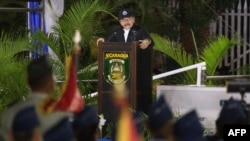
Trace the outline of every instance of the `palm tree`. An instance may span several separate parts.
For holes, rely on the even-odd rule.
[[[162,37],[157,34],[151,34],[152,37],[155,43],[154,49],[163,53],[170,57],[181,67],[182,67],[188,66],[194,64],[194,62],[191,55],[187,53],[182,49],[180,44],[172,41],[163,37]],[[194,77],[196,73],[196,71],[195,70],[191,70],[187,72],[183,75],[184,77],[184,79],[182,78],[181,82],[177,82],[175,83],[184,84],[190,84],[195,83],[196,78]]]
[[[193,56],[189,54],[184,51],[180,44],[171,41],[160,36],[156,34],[152,34],[153,40],[154,38],[155,44],[154,49],[157,50],[166,54],[172,58],[178,63],[180,67],[183,67],[191,65],[195,63],[198,63],[203,61],[206,62],[206,75],[211,76],[212,76],[216,73],[216,69],[221,61],[224,57],[228,50],[235,45],[239,43],[234,39],[227,39],[229,38],[223,36],[219,37],[211,38],[208,42],[204,48],[203,53],[202,51],[194,61]],[[184,81],[182,80],[181,84],[191,84],[195,83],[196,79],[196,70],[191,70],[184,73]],[[212,82],[208,82],[207,84],[212,84]]]
[[[64,76],[65,57],[70,55],[72,47],[74,44],[72,39],[75,33],[75,30],[79,30],[81,34],[81,41],[80,45],[82,49],[82,54],[79,58],[79,79],[87,79],[92,77],[97,74],[85,70],[89,70],[93,71],[93,69],[89,69],[87,65],[92,65],[92,63],[96,64],[96,59],[91,58],[91,49],[94,42],[96,41],[97,35],[103,32],[102,24],[100,19],[104,15],[109,15],[113,16],[112,13],[112,8],[109,7],[107,2],[97,0],[91,1],[93,0],[80,0],[72,5],[62,16],[59,20],[56,26],[53,27],[54,32],[49,34],[49,35],[44,33],[40,31],[33,35],[34,39],[41,41],[49,46],[54,52],[57,56],[59,60],[54,60],[57,67],[55,68],[58,79],[64,80]],[[97,68],[93,67],[96,73]],[[86,74],[80,74],[84,72]],[[87,87],[83,88],[84,89]]]

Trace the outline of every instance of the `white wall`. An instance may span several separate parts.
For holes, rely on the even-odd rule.
[[[227,93],[226,91],[226,87],[210,87],[202,86],[204,87],[188,86],[166,86],[159,85],[161,86],[157,86],[157,97],[161,96],[159,95],[164,95],[168,103],[172,109],[174,113],[178,115],[182,115],[192,109],[196,109],[196,110],[202,120],[201,121],[204,127],[209,129],[214,132],[215,126],[215,121],[221,109],[220,104],[220,100],[226,100],[230,98],[230,97],[234,97],[236,99],[240,99],[241,97],[239,93]],[[247,92],[245,95],[245,99],[248,104],[250,101],[250,97]]]

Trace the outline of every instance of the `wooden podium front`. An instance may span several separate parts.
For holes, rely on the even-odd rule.
[[[100,43],[99,47],[98,64],[98,110],[99,114],[104,114],[104,118],[110,121],[114,121],[116,117],[116,109],[113,103],[112,96],[113,84],[118,83],[125,82],[126,87],[128,88],[129,92],[128,98],[131,109],[136,109],[136,103],[137,83],[136,79],[137,67],[137,46],[137,42],[126,43],[112,42],[103,42],[105,43]]]

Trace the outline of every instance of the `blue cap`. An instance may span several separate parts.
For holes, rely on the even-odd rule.
[[[15,116],[13,120],[12,128],[13,132],[22,132],[29,131],[39,126],[39,121],[37,116],[35,107],[34,106],[30,106],[30,107],[25,108],[19,111]]]
[[[73,133],[73,132],[70,122],[68,118],[64,118],[62,119],[56,124],[44,133],[44,137],[43,135],[44,141],[69,141],[73,139],[74,138]]]
[[[128,9],[124,9],[120,11],[118,17],[119,20],[124,18],[131,17],[133,16],[132,12]]]
[[[148,116],[148,122],[149,126],[154,128],[156,127],[160,127],[167,121],[172,119],[173,118],[173,114],[172,111],[169,106],[165,100],[164,96],[162,94],[157,101],[153,103],[149,111]]]
[[[86,105],[83,110],[75,115],[74,118],[72,125],[74,129],[86,129],[90,127],[96,127],[94,126],[98,127],[100,118],[99,117],[98,115],[95,107],[88,105]]]
[[[247,118],[246,117],[246,113],[245,113],[240,101],[239,100],[235,100],[232,98],[231,98],[227,101],[226,101],[220,112],[219,116],[217,120],[218,123],[218,121],[225,122],[232,122],[238,120]]]
[[[182,116],[179,120],[178,119],[174,125],[174,133],[178,141],[205,141],[205,138],[203,134],[204,130],[203,126],[202,125],[199,120],[199,119],[195,110],[193,110]]]

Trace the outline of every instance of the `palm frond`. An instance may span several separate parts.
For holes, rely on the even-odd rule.
[[[76,3],[63,15],[59,21],[58,25],[55,29],[58,34],[63,42],[63,45],[69,47],[67,46],[72,45],[72,38],[75,32],[75,30],[79,30],[81,33],[82,39],[82,43],[89,43],[93,38],[93,36],[103,31],[101,27],[101,22],[99,22],[95,19],[98,19],[100,15],[104,13],[107,14],[112,15],[110,11],[112,10],[105,2],[96,0],[93,1],[89,0],[82,0],[77,3]],[[71,51],[67,49],[66,52],[68,53]]]
[[[233,39],[228,39],[228,38],[224,36],[220,36],[215,39],[211,39],[208,44],[205,48],[201,57],[202,60],[206,62],[206,74],[210,76],[214,75],[216,69],[221,62],[227,52],[230,48],[235,46],[235,45],[239,43],[237,40]]]
[[[54,27],[52,27],[53,31],[52,33],[48,34],[39,31],[32,37],[35,39],[41,41],[46,44],[51,48],[58,58],[58,60],[53,60],[53,68],[55,73],[58,80],[64,81],[65,71],[65,57],[70,55],[72,48],[74,44],[72,39],[75,33],[75,30],[79,30],[81,34],[81,41],[80,45],[83,50],[85,54],[78,59],[82,66],[82,64],[87,62],[87,59],[91,59],[86,52],[87,52],[91,46],[91,43],[95,42],[97,34],[103,31],[101,20],[100,20],[103,15],[110,15],[114,17],[111,13],[112,10],[105,1],[93,0],[80,0],[72,5],[62,16]],[[84,69],[80,68],[78,75],[79,80],[87,79],[91,77],[93,78],[94,73],[90,73],[88,66]],[[78,84],[81,85],[81,90],[87,91],[87,85]],[[88,58],[83,60],[84,57]]]
[[[86,67],[78,71],[79,87],[83,89],[84,91],[85,92],[81,94],[84,95],[85,99],[88,103],[93,102],[93,100],[96,101],[96,98],[92,97],[90,94],[94,92],[96,92],[96,85],[97,87],[95,80],[97,80],[98,70],[98,62],[93,62],[95,63],[90,64]]]
[[[177,43],[172,42],[164,38],[159,36],[160,35],[154,34],[152,33],[151,35],[155,43],[154,49],[164,53],[165,54],[172,58],[182,67],[184,67],[189,66],[194,64],[194,62],[191,56],[182,50],[179,44]],[[187,71],[184,76],[185,76],[186,79],[188,79],[188,82],[193,83],[195,82],[196,74],[196,70],[189,70],[191,71]]]
[[[0,37],[0,51],[1,49],[0,53],[1,57],[6,57],[13,56],[18,53],[22,51],[29,50],[31,50],[31,46],[30,46],[28,37],[26,36],[27,37],[23,37],[20,35],[21,36],[15,35],[16,36],[11,36],[5,33],[2,33]]]
[[[63,63],[64,61],[64,59],[65,55],[63,46],[60,40],[60,39],[56,33],[53,33],[47,34],[42,31],[37,31],[36,33],[32,35],[32,38],[36,40],[38,40],[43,43],[46,43],[51,49],[59,59],[60,61],[61,59]]]
[[[92,72],[96,73],[98,70],[98,62],[93,62],[95,63],[90,64],[86,67],[82,69],[77,73],[81,74],[88,73],[88,72]]]
[[[0,41],[0,73],[0,94],[1,92],[0,99],[0,113],[4,109],[10,104],[19,100],[28,95],[28,89],[26,81],[26,65],[28,61],[29,60],[25,59],[16,60],[15,55],[23,51],[25,51],[30,50],[29,45],[28,38],[23,37],[25,38],[10,37],[9,35],[2,33]]]

